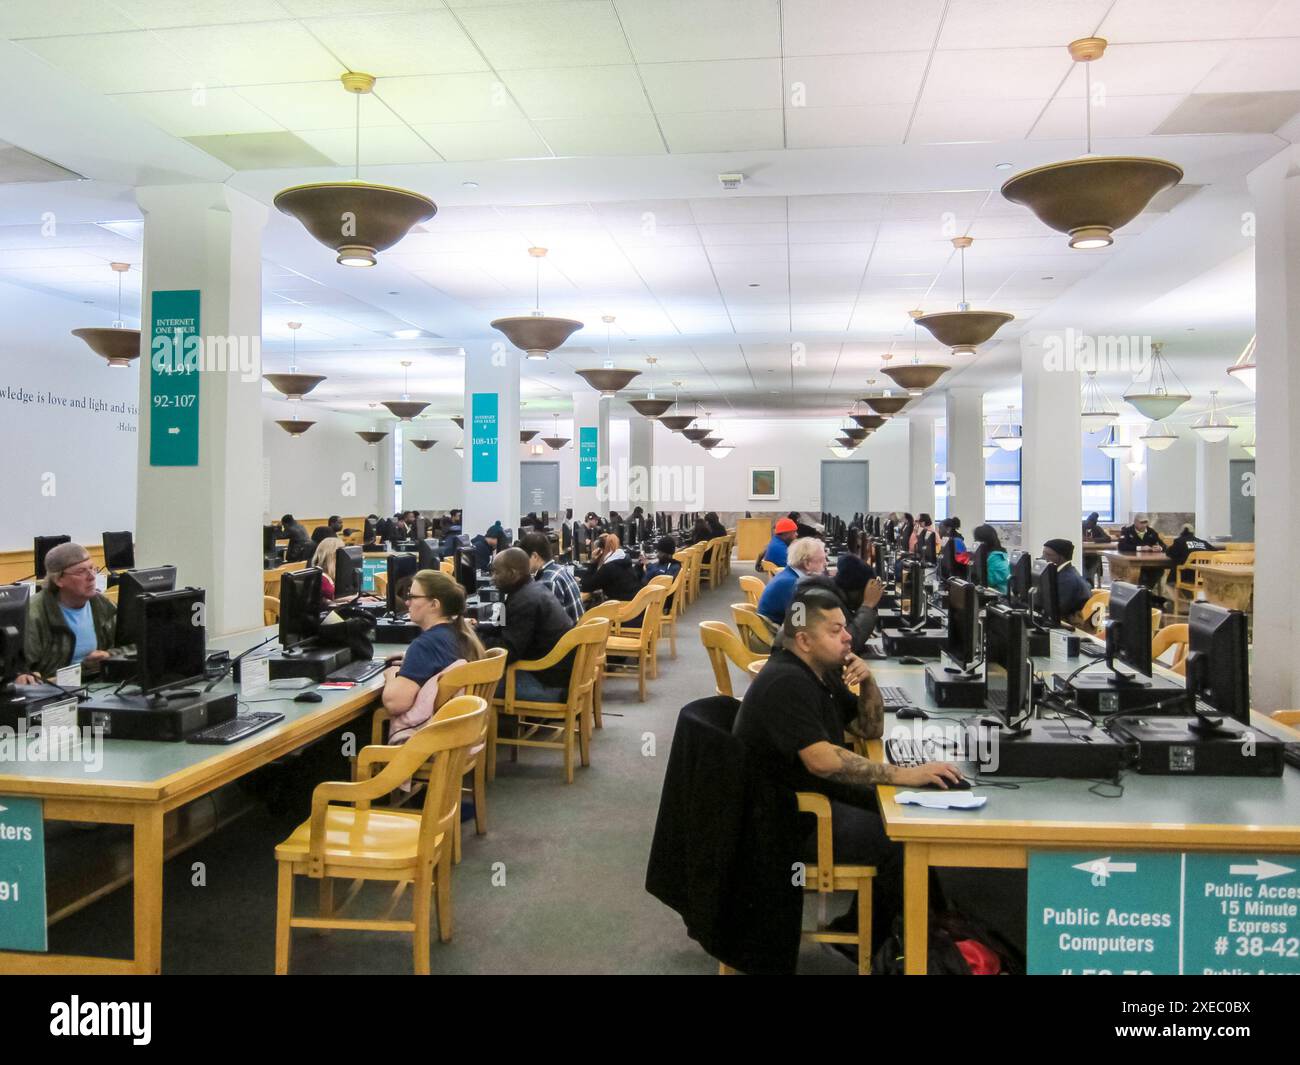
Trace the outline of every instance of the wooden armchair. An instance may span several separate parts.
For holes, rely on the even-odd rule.
[[[460,783],[470,749],[477,743],[488,711],[482,698],[463,696],[449,702],[442,718],[417,731],[406,744],[388,747],[367,746],[358,755],[359,779],[354,782],[325,782],[314,788],[311,816],[274,850],[278,865],[275,972],[289,972],[292,928],[398,931],[413,933],[414,967],[417,974],[429,974],[430,912],[436,886],[439,936],[444,943],[452,937],[451,875],[453,826],[459,817]],[[396,884],[387,912],[379,919],[344,918],[341,914],[366,880],[382,880]],[[372,800],[385,797],[427,763],[430,774],[421,811],[371,808]],[[294,917],[294,876],[305,876],[321,881],[319,916]],[[348,896],[337,910],[333,904],[332,877],[354,880]],[[392,916],[408,885],[413,885],[411,919],[398,921]]]
[[[1192,551],[1182,565],[1173,567],[1171,578],[1170,598],[1173,604],[1172,613],[1177,614],[1185,613],[1190,604],[1196,601],[1202,591],[1203,583],[1199,570],[1201,566],[1220,560],[1225,552],[1199,551]]]
[[[277,624],[279,619],[280,607],[279,599],[269,595],[264,595],[264,601],[263,622],[264,626],[268,626]]]
[[[707,580],[710,589],[717,588],[723,577],[723,564],[721,557],[726,537],[717,537],[710,540],[705,544],[701,565],[701,580]]]
[[[757,608],[759,600],[765,587],[764,581],[757,576],[745,574],[740,576],[739,581],[741,589],[745,594],[750,606]]]
[[[1158,659],[1171,648],[1175,648],[1173,657],[1168,666],[1175,674],[1186,675],[1186,659],[1189,643],[1189,627],[1187,623],[1173,623],[1158,629],[1153,637],[1151,652],[1153,661]]]
[[[714,672],[716,694],[725,696],[735,697],[728,667],[728,661],[734,664],[743,672],[747,672],[752,662],[766,662],[766,656],[757,655],[748,650],[737,635],[725,623],[717,621],[699,622],[700,637]]]
[[[768,622],[752,607],[748,603],[738,604],[732,603],[731,608],[733,620],[741,640],[751,653],[762,655],[770,654],[774,640],[774,632]]]
[[[593,659],[608,636],[608,619],[596,618],[567,631],[543,659],[517,661],[506,668],[504,697],[493,700],[498,712],[488,734],[488,781],[495,779],[497,750],[500,745],[510,746],[515,759],[520,746],[563,750],[566,782],[573,783],[575,737],[583,767],[590,764],[589,744],[593,711],[592,695],[595,684]],[[536,672],[558,664],[572,653],[574,657],[567,693],[563,702],[546,702],[520,699],[516,694],[516,682],[519,671]],[[513,737],[500,736],[495,724],[503,713],[517,718],[520,734]],[[559,735],[557,739],[536,739],[542,733]]]
[[[647,694],[646,677],[657,678],[657,652],[659,628],[662,620],[663,605],[668,589],[663,585],[652,583],[643,587],[632,600],[624,604],[615,622],[613,631],[606,641],[605,676],[638,676],[639,701],[644,702]],[[641,622],[635,628],[629,624],[639,617]],[[610,660],[615,658],[634,660],[627,662]]]
[[[781,572],[782,567],[765,559],[762,561],[762,569],[767,575],[769,579],[777,574]]]
[[[603,729],[603,682],[607,653],[606,646],[602,643],[594,657],[595,667],[594,672],[595,680],[592,694],[593,724],[596,729]],[[587,624],[603,618],[612,630],[620,612],[625,604],[617,600],[608,600],[586,610],[579,624]]]
[[[664,601],[658,639],[663,639],[665,635],[669,638],[671,658],[675,661],[677,657],[676,644],[677,622],[684,608],[683,585],[686,569],[684,565],[673,578],[669,578],[664,574],[652,580],[664,583],[667,591]]]

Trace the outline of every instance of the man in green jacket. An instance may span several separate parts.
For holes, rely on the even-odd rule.
[[[116,607],[109,599],[96,591],[97,568],[83,546],[66,542],[53,548],[46,557],[46,577],[42,590],[29,602],[24,643],[24,656],[27,669],[38,676],[52,679],[59,669],[80,662],[86,674],[98,673],[100,661],[109,656],[113,643]]]

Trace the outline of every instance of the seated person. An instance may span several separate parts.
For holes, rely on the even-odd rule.
[[[311,558],[314,548],[314,544],[309,533],[303,525],[296,520],[292,514],[284,514],[280,521],[282,535],[288,537],[289,541],[286,550],[285,561],[290,562],[306,561]]]
[[[511,547],[502,551],[492,559],[491,569],[493,584],[504,597],[505,621],[503,627],[483,635],[484,646],[501,646],[507,649],[507,663],[543,659],[573,624],[555,596],[543,585],[532,579],[528,556],[521,548]],[[566,698],[574,656],[570,655],[559,663],[539,672],[518,672],[516,683],[516,696],[524,701],[561,702]],[[504,695],[504,679],[497,693]]]
[[[1099,525],[1099,512],[1091,512],[1084,520],[1081,533],[1083,544],[1105,544],[1111,542],[1111,536]],[[1083,558],[1083,575],[1094,587],[1100,584],[1103,566],[1100,554],[1085,552]]]
[[[548,588],[556,598],[573,624],[577,624],[585,611],[579,586],[571,571],[553,558],[553,547],[550,539],[546,534],[534,531],[525,534],[520,541],[520,548],[528,554],[530,571],[534,580]]]
[[[1154,554],[1165,553],[1163,541],[1145,516],[1138,516],[1131,525],[1125,526],[1121,529],[1117,545],[1119,551],[1127,553]],[[1138,578],[1140,585],[1154,592],[1169,567],[1153,566],[1143,566],[1139,571]],[[1162,597],[1154,595],[1158,606],[1166,601]]]
[[[874,567],[860,556],[859,552],[863,534],[857,529],[850,529],[848,535],[848,548],[846,552],[837,556],[834,580],[845,600],[846,606],[850,612],[856,611],[862,604],[864,591],[868,585],[877,575]]]
[[[1008,555],[1001,542],[997,532],[991,525],[981,524],[975,528],[973,535],[975,542],[986,546],[985,563],[987,586],[1005,595],[1008,591],[1010,569]]]
[[[683,565],[673,557],[676,551],[676,544],[672,537],[665,536],[656,540],[656,560],[645,566],[642,582],[643,587],[657,576],[665,576],[675,580]],[[672,599],[670,595],[665,602],[664,610],[665,614],[672,609]]]
[[[800,512],[792,511],[786,516],[796,524],[797,538],[812,537],[819,537],[825,532],[824,527],[812,520],[805,521]]]
[[[326,538],[341,537],[343,526],[342,519],[337,515],[330,515],[326,524],[318,527],[311,532],[311,541],[317,545]]]
[[[961,778],[956,768],[945,763],[929,763],[911,769],[867,760],[845,748],[846,729],[868,740],[883,736],[883,702],[869,666],[850,652],[850,639],[839,600],[823,587],[801,589],[795,601],[802,609],[790,611],[782,629],[783,648],[775,651],[746,691],[732,730],[757,757],[762,772],[793,790],[819,792],[831,799],[833,844],[837,862],[877,866],[873,887],[873,934],[877,942],[887,936],[902,903],[902,847],[887,838],[877,807],[875,785],[889,784],[907,787],[944,786]],[[856,928],[856,912],[852,911],[836,925]],[[810,833],[803,859],[815,855],[815,837]],[[859,685],[856,697],[847,686]]]
[[[484,534],[473,537],[470,545],[474,549],[476,569],[481,572],[488,570],[493,557],[504,545],[504,531],[499,521],[495,521]]]
[[[1184,525],[1183,529],[1165,551],[1175,567],[1183,565],[1191,552],[1210,552],[1223,550],[1223,548],[1208,541],[1198,537],[1190,526]]]
[[[709,542],[715,535],[704,518],[699,516],[694,523],[691,534],[691,545]]]
[[[717,512],[710,512],[705,515],[703,519],[711,534],[714,538],[727,536],[726,528],[720,521]]]
[[[795,594],[795,586],[802,577],[826,573],[827,562],[824,544],[817,538],[800,538],[789,547],[787,567],[771,578],[760,597],[757,609],[758,613],[778,625],[785,621],[786,611]]]
[[[755,568],[761,570],[763,561],[768,561],[777,566],[784,568],[787,564],[788,547],[797,538],[797,526],[789,517],[784,517],[777,520],[771,540],[760,555]]]
[[[397,738],[401,729],[403,739],[409,736],[409,729],[424,722],[411,719],[409,715],[424,684],[458,660],[475,661],[483,657],[483,645],[464,617],[466,597],[463,589],[450,576],[428,568],[413,575],[407,603],[410,618],[422,631],[386,671],[383,698],[383,706],[394,719],[390,742]]]
[[[581,590],[586,593],[601,592],[606,600],[631,601],[641,587],[641,579],[634,564],[624,551],[618,537],[612,532],[598,539],[591,549],[590,563],[581,579]]]
[[[343,540],[332,536],[321,540],[318,544],[310,561],[310,566],[321,569],[322,573],[321,584],[322,599],[332,600],[335,595],[336,561],[337,551],[344,547]]]
[[[1042,556],[1046,561],[1057,565],[1057,586],[1058,604],[1061,620],[1075,618],[1092,594],[1091,586],[1074,566],[1072,561],[1075,548],[1072,542],[1064,539],[1051,539],[1044,544]]]
[[[25,631],[23,659],[31,677],[52,679],[61,667],[81,663],[85,676],[98,673],[101,662],[117,649],[113,648],[116,608],[113,602],[96,590],[97,567],[83,546],[73,543],[63,543],[50,550],[45,559],[46,576],[41,589],[29,602]]]

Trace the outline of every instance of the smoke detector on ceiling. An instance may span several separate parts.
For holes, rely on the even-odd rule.
[[[725,173],[718,175],[718,179],[724,190],[729,191],[733,191],[740,188],[746,177],[740,173]]]

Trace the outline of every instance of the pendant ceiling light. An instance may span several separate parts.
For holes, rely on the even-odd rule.
[[[413,364],[409,361],[402,361],[401,364],[404,369],[404,390],[400,401],[381,401],[386,408],[396,417],[402,421],[409,422],[429,405],[427,402],[411,401],[409,394],[409,367]]]
[[[1163,421],[1152,421],[1143,433],[1139,436],[1139,440],[1151,451],[1163,451],[1168,449],[1178,438],[1177,432]]]
[[[614,315],[601,316],[607,330],[607,354],[604,367],[599,369],[587,369],[574,371],[593,388],[600,392],[602,398],[612,398],[636,377],[641,375],[639,371],[619,370],[613,367],[611,340],[612,325],[615,320]]]
[[[941,343],[951,348],[955,355],[974,355],[976,346],[989,340],[1004,325],[1015,318],[1009,313],[992,311],[980,312],[970,310],[966,294],[964,251],[974,242],[970,236],[952,237],[952,244],[959,252],[961,268],[961,300],[956,311],[933,313],[916,317],[917,324],[925,328]]]
[[[513,345],[523,351],[529,360],[546,360],[551,352],[564,344],[574,332],[583,326],[582,322],[569,319],[545,316],[541,309],[540,292],[541,264],[549,249],[539,247],[529,247],[528,254],[536,260],[535,307],[530,315],[501,318],[491,321],[491,326],[503,333]]]
[[[464,446],[463,435],[462,437],[453,448],[453,451],[458,457],[463,459],[464,451]]]
[[[1007,452],[1019,450],[1023,445],[1023,438],[1019,428],[1013,421],[1012,416],[1014,408],[1008,405],[1006,423],[993,431],[990,438],[996,446]]]
[[[642,399],[630,401],[630,406],[640,414],[649,419],[657,419],[672,407],[672,400],[661,399],[657,397],[651,380],[646,397]],[[649,367],[648,376],[653,377],[654,368],[658,361],[656,356],[647,356],[646,361]]]
[[[357,435],[363,439],[368,444],[373,446],[390,434],[386,431],[369,430],[365,431],[357,431]]]
[[[857,448],[859,441],[854,440],[846,436],[841,436],[836,438],[836,442],[842,447],[851,452]]]
[[[414,191],[362,182],[359,177],[361,96],[371,93],[375,82],[373,75],[349,71],[340,77],[344,88],[356,96],[354,180],[300,185],[283,190],[274,199],[275,208],[299,221],[316,240],[335,251],[339,265],[358,267],[375,266],[377,253],[391,247],[405,237],[414,226],[433,217],[438,209],[432,200]]]
[[[888,419],[881,415],[871,414],[852,414],[851,418],[856,423],[860,430],[874,431],[884,425]]]
[[[90,327],[73,330],[72,334],[85,342],[93,352],[106,360],[109,367],[122,368],[130,366],[140,355],[140,329],[126,329],[122,320],[122,291],[123,275],[130,270],[130,263],[112,262],[109,267],[117,274],[118,284],[117,316],[110,328]]]
[[[1106,247],[1113,242],[1113,232],[1132,221],[1157,194],[1178,184],[1184,175],[1180,167],[1167,161],[1153,158],[1096,156],[1092,155],[1091,98],[1091,63],[1102,56],[1107,44],[1104,38],[1090,37],[1074,41],[1068,46],[1071,58],[1085,67],[1086,152],[1082,157],[1035,168],[1012,177],[1001,188],[1002,195],[1010,201],[1028,207],[1045,225],[1069,235],[1069,247],[1083,249]]]
[[[316,423],[311,420],[288,420],[277,420],[276,424],[278,425],[292,437],[299,437]]]
[[[931,387],[950,368],[941,364],[924,364],[919,361],[917,341],[917,321],[924,315],[920,309],[914,309],[908,313],[913,321],[913,350],[911,363],[892,368],[889,363],[893,356],[890,352],[882,356],[882,372],[911,396],[921,396],[925,389]]]
[[[680,433],[695,420],[695,415],[684,415],[680,413],[680,404],[679,389],[682,381],[673,381],[674,393],[673,409],[677,412],[671,415],[661,415],[658,419],[660,423],[674,433]]]
[[[721,443],[709,450],[709,455],[716,459],[720,459],[724,458],[734,450],[733,446],[725,443]]]
[[[460,416],[453,416],[449,419],[457,426],[457,428],[463,432],[464,428],[464,418]]]
[[[523,445],[528,443],[539,434],[539,430],[520,430],[520,441]]]
[[[1247,387],[1253,394],[1256,390],[1256,364],[1255,359],[1256,337],[1252,336],[1244,349],[1227,372]]]
[[[861,397],[861,401],[871,408],[876,414],[887,417],[899,413],[913,398],[905,394],[901,395],[892,394],[888,389],[881,394],[874,394],[875,378],[868,378],[867,383],[869,392],[867,396]]]
[[[1163,345],[1157,341],[1151,344],[1152,353],[1147,373],[1137,375],[1122,398],[1135,408],[1144,416],[1154,421],[1163,421],[1192,398],[1162,353]]]
[[[543,437],[542,441],[553,450],[559,451],[569,443],[569,438],[560,437],[558,427],[558,414],[553,414],[553,419],[554,425],[552,437]]]
[[[982,452],[984,459],[988,459],[999,450],[996,444],[986,441],[982,446]]]
[[[427,452],[438,442],[436,439],[422,438],[417,439],[411,439],[410,443],[415,447],[422,452]]]
[[[1096,380],[1096,371],[1088,371],[1083,387],[1080,417],[1084,430],[1091,435],[1101,431],[1114,423],[1118,417],[1118,413],[1113,407]]]
[[[291,332],[293,346],[290,372],[286,374],[271,373],[263,375],[265,380],[288,400],[294,402],[299,401],[327,378],[319,375],[301,374],[297,372],[296,338],[297,330],[301,328],[302,322],[291,322],[286,323]]]
[[[1214,443],[1223,442],[1237,425],[1217,410],[1217,390],[1211,390],[1210,395],[1210,409],[1192,422],[1191,428],[1202,440],[1208,443]]]
[[[693,428],[686,428],[681,431],[682,435],[692,442],[697,442],[708,437],[712,433],[710,429],[698,427]]]
[[[860,442],[866,439],[870,434],[871,430],[867,428],[857,427],[849,427],[840,429],[841,435]]]
[[[701,447],[710,451],[722,443],[721,438],[714,437],[710,437],[697,442]]]
[[[1106,436],[1097,447],[1101,452],[1113,460],[1119,460],[1127,457],[1130,452],[1130,446],[1120,440],[1117,426],[1111,424]]]
[[[832,454],[837,458],[845,458],[852,454],[853,449],[843,446],[836,437],[828,442],[828,447]]]

